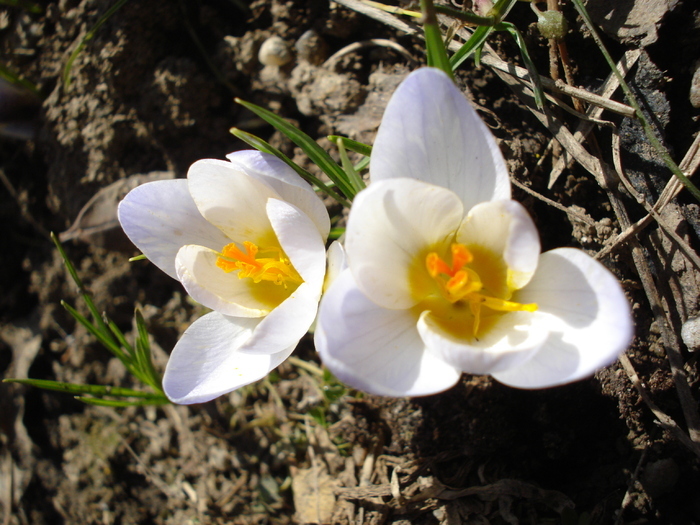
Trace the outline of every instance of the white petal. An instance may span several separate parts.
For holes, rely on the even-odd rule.
[[[214,311],[198,319],[185,332],[173,350],[167,365],[163,379],[163,388],[169,399],[175,403],[188,404],[205,402],[238,388],[263,378],[291,354],[294,348],[289,348],[272,355],[253,355],[240,353],[237,348],[247,341],[260,320],[226,317]]]
[[[480,203],[470,210],[457,235],[457,241],[468,246],[476,245],[504,258],[509,270],[508,283],[511,290],[521,288],[527,284],[536,270],[540,254],[540,243],[537,229],[526,209],[518,202],[510,199]]]
[[[308,331],[316,317],[321,293],[320,285],[314,288],[308,283],[302,283],[285,301],[271,311],[262,321],[249,341],[241,348],[241,352],[259,355],[276,353],[282,348],[295,347],[299,341]]]
[[[451,241],[463,216],[462,204],[456,194],[444,188],[410,179],[390,179],[373,183],[357,195],[350,212],[346,233],[345,245],[349,266],[360,288],[372,301],[385,308],[409,308],[418,302],[410,286],[410,275],[417,264],[424,264],[426,254]]]
[[[175,260],[178,251],[183,245],[196,244],[217,249],[230,242],[226,236],[201,215],[189,193],[186,179],[149,182],[137,187],[122,200],[118,208],[119,221],[128,237],[147,258],[167,274],[176,279]]]
[[[383,309],[368,299],[356,286],[350,271],[346,269],[333,283],[322,300],[315,335],[315,345],[324,364],[342,381],[353,387],[373,394],[399,397],[428,395],[446,390],[454,385],[459,380],[460,372],[427,352],[417,331],[415,318],[408,311]]]
[[[428,349],[434,354],[449,364],[464,372],[477,375],[490,374],[515,367],[530,359],[538,350],[549,335],[543,323],[533,323],[537,315],[529,312],[512,312],[505,314],[485,333],[480,335],[479,340],[467,343],[448,334],[435,321],[427,310],[421,315],[418,325],[419,332]]]
[[[374,144],[370,165],[370,175],[372,182],[389,178],[410,177],[449,188],[460,196],[467,211],[479,202],[510,198],[510,185],[506,166],[494,138],[464,96],[444,73],[436,69],[424,68],[416,71],[407,77],[393,95],[387,107]]]
[[[263,237],[271,231],[265,208],[268,198],[279,198],[278,194],[268,185],[227,161],[205,159],[193,163],[188,172],[188,188],[201,214],[231,239],[240,243],[250,241],[256,244],[266,244]]]
[[[268,313],[285,299],[284,290],[273,283],[264,281],[256,284],[251,278],[238,279],[237,272],[227,273],[216,266],[217,252],[200,246],[188,245],[179,250],[176,259],[176,265],[178,278],[192,298],[203,305],[225,315],[245,317],[260,317]]]
[[[324,238],[322,238],[311,219],[299,209],[290,203],[275,199],[268,199],[266,209],[270,223],[282,248],[289,258],[295,269],[305,281],[320,289],[325,273],[325,264],[326,260]]]
[[[550,327],[550,336],[534,357],[523,365],[494,375],[496,379],[508,385],[524,388],[543,388],[568,383],[592,375],[596,370],[612,363],[630,344],[634,330],[629,304],[617,279],[601,264],[578,249],[562,248],[542,254],[537,271],[529,284],[514,295],[513,300],[520,302],[535,302],[539,305],[538,313],[547,315],[547,323]]]
[[[348,269],[345,250],[340,241],[334,241],[330,246],[327,252],[327,269],[324,282],[323,291],[327,290],[344,269]]]
[[[240,351],[258,354],[271,354],[289,346],[295,346],[309,329],[315,319],[324,281],[326,259],[324,243],[312,221],[299,210],[289,203],[270,198],[267,207],[270,220],[282,247],[295,268],[305,281],[281,304],[269,313],[256,330],[254,335]]]
[[[302,179],[296,172],[285,163],[272,155],[252,150],[242,150],[227,155],[227,159],[235,166],[249,174],[263,181],[277,192],[282,199],[294,205],[307,214],[316,225],[322,237],[326,239],[330,230],[330,220],[324,204],[309,184]]]

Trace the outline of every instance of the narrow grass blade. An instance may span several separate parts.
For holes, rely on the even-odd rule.
[[[304,179],[311,184],[316,186],[344,206],[349,208],[351,206],[350,202],[341,196],[329,186],[306,170],[300,167],[279,150],[260,138],[256,136],[233,127],[230,131],[233,135],[242,140],[254,148],[262,152],[274,155],[292,168]]]
[[[328,135],[328,140],[336,144],[338,140],[342,141],[343,146],[348,150],[358,153],[367,157],[371,156],[372,146],[344,137],[336,135]]]
[[[343,227],[337,227],[331,229],[329,235],[329,239],[334,240],[338,240],[341,236],[345,234],[346,229]]]
[[[148,331],[143,316],[138,308],[135,312],[135,317],[137,328],[136,352],[139,360],[142,364],[142,370],[148,379],[147,384],[157,391],[162,392],[162,380],[160,376],[157,372],[154,366],[151,351]]]
[[[119,345],[103,331],[91,323],[74,308],[64,301],[61,301],[61,305],[73,316],[75,320],[84,326],[91,333],[109,350],[117,357],[129,368],[132,362],[130,358],[124,353]]]
[[[354,197],[356,192],[353,189],[351,184],[346,179],[343,169],[332,159],[328,153],[324,150],[310,137],[303,132],[272,112],[256,105],[236,98],[236,102],[242,105],[260,117],[286,136],[293,142],[302,149],[312,162],[318,166],[337,186],[340,191],[350,200]]]
[[[530,56],[525,42],[520,32],[514,24],[507,22],[502,22],[495,26],[496,30],[502,31],[506,31],[511,34],[515,40],[519,48],[522,57],[531,78],[533,85],[534,96],[537,108],[541,110],[544,106],[544,94],[540,78],[533,61]]]
[[[184,1],[180,0],[179,3],[183,22],[191,38],[198,50],[202,58],[218,82],[224,86],[230,91],[232,95],[239,95],[240,91],[230,82],[227,79],[211,58],[209,54],[191,23]]]
[[[352,185],[354,190],[358,192],[364,189],[366,186],[362,178],[356,170],[349,158],[346,150],[343,144],[342,140],[338,140],[336,144],[338,148],[342,166],[348,178]]]
[[[62,74],[62,81],[66,90],[69,86],[71,80],[70,73],[74,62],[86,45],[88,41],[92,39],[96,33],[108,19],[122,7],[128,0],[117,0],[87,33],[82,40],[70,55],[64,67]]]
[[[456,52],[451,57],[450,62],[452,69],[455,70],[474,53],[483,46],[488,37],[495,29],[491,26],[480,26],[475,29],[470,37],[464,45]]]
[[[159,406],[171,403],[167,398],[163,397],[149,399],[145,399],[140,401],[114,400],[97,398],[93,398],[81,396],[77,396],[76,399],[87,404],[101,406],[119,408],[123,408],[131,406],[148,406],[152,405]]]
[[[24,0],[0,0],[0,5],[6,5],[12,7],[17,7],[28,11],[35,14],[43,13],[42,7],[37,4]]]
[[[79,277],[76,270],[65,251],[57,236],[52,231],[51,237],[58,250],[71,277],[73,279],[81,294],[96,323],[99,330],[103,335],[103,339],[110,341],[109,348],[118,346],[112,337],[111,333],[103,320],[86,289],[82,281]]]
[[[421,10],[423,14],[423,28],[425,37],[427,58],[428,66],[435,67],[445,72],[449,77],[453,79],[453,72],[444,42],[442,38],[434,6],[432,0],[420,0]]]
[[[0,78],[2,78],[11,84],[18,86],[22,86],[36,95],[40,97],[41,95],[39,89],[32,83],[24,79],[16,73],[4,65],[0,63]]]
[[[467,42],[451,57],[450,62],[452,69],[455,70],[468,58],[473,54],[480,52],[480,51],[487,39],[494,30],[494,26],[483,25],[476,28]],[[501,22],[517,2],[517,0],[497,0],[489,15],[494,18],[495,22]],[[475,58],[478,66],[478,53]]]
[[[29,379],[13,379],[4,379],[2,382],[22,384],[44,389],[76,395],[90,395],[100,397],[104,396],[119,397],[128,397],[157,400],[162,398],[163,395],[123,388],[98,385],[74,384],[49,380]]]
[[[370,161],[370,157],[365,157],[356,164],[354,168],[357,172],[361,172],[364,170],[369,168]]]
[[[133,363],[135,359],[135,352],[133,347],[129,344],[124,335],[122,331],[118,328],[114,322],[108,319],[105,319],[109,328],[121,346],[126,351],[126,355],[128,355]]]
[[[488,16],[484,17],[465,11],[458,10],[445,5],[433,5],[436,12],[456,19],[470,25],[481,26],[494,26],[498,21],[495,16]]]

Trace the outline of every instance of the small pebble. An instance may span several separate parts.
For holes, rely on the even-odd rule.
[[[694,108],[700,108],[700,63],[697,66],[691,82],[690,93],[690,101]]]
[[[319,35],[317,31],[310,29],[303,33],[295,44],[295,48],[298,58],[314,65],[320,65],[326,60],[328,53],[327,46],[325,40]]]
[[[681,331],[681,337],[688,350],[693,351],[700,348],[700,317],[690,317],[683,325]]]
[[[270,66],[282,66],[290,62],[293,57],[290,49],[286,42],[279,36],[272,36],[265,41],[260,48],[258,55],[259,60],[263,65]]]
[[[680,470],[676,462],[672,458],[668,458],[652,462],[645,467],[644,472],[640,480],[647,494],[653,498],[671,492],[674,488],[680,476]]]

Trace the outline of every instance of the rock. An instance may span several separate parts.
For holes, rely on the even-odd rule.
[[[303,33],[295,44],[295,49],[299,60],[303,60],[317,66],[322,64],[326,60],[328,53],[328,48],[325,41],[315,30],[311,29]]]
[[[307,62],[300,62],[292,72],[289,85],[299,110],[303,115],[310,116],[329,114],[335,115],[343,113],[352,113],[363,101],[366,95],[366,89],[350,75],[332,72],[312,65]]]
[[[681,332],[681,337],[688,350],[693,351],[700,348],[700,317],[691,317],[683,324]]]
[[[692,105],[696,108],[700,108],[700,63],[698,63],[696,67],[695,72],[692,78],[689,97]]]
[[[667,458],[649,463],[646,467],[640,481],[648,495],[653,498],[669,492],[674,488],[678,480],[680,474],[678,465],[672,458]]]
[[[265,41],[260,48],[258,55],[259,61],[266,66],[282,66],[288,64],[293,58],[292,52],[286,42],[280,36],[272,36]]]
[[[659,28],[663,18],[679,4],[679,0],[620,0],[613,2],[606,0],[588,0],[585,4],[591,18],[598,25],[609,35],[626,44],[638,43],[641,47],[645,47],[657,41]]]

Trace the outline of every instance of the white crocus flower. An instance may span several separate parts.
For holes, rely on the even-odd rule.
[[[119,205],[119,219],[125,232],[146,257],[170,276],[180,281],[193,299],[213,310],[196,321],[188,328],[173,350],[163,378],[164,391],[173,402],[185,404],[204,402],[262,378],[288,357],[314,321],[324,281],[325,267],[325,241],[331,228],[327,210],[310,186],[285,164],[272,156],[253,151],[239,151],[228,156],[229,161],[201,160],[192,165],[186,179],[160,181],[142,185],[131,191]]]
[[[511,200],[507,168],[493,138],[470,105],[445,74],[435,69],[421,69],[411,74],[395,92],[385,112],[372,153],[370,168],[371,185],[356,196],[347,224],[345,246],[348,267],[330,285],[321,304],[314,341],[323,361],[343,382],[370,393],[394,396],[420,396],[442,391],[456,384],[462,373],[489,374],[505,384],[523,388],[542,388],[575,381],[614,361],[629,344],[633,330],[629,306],[617,280],[606,268],[578,249],[562,248],[541,254],[537,230],[523,206]]]

